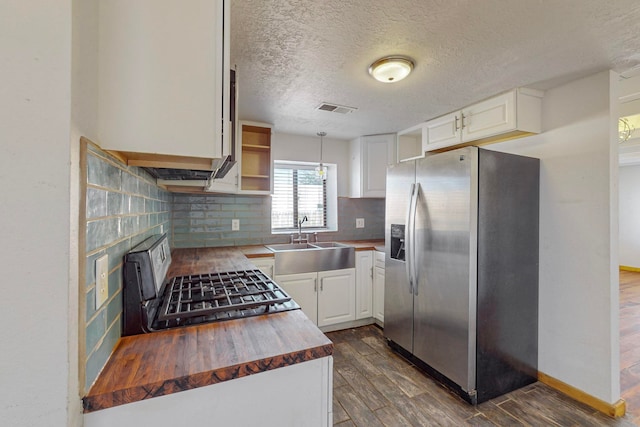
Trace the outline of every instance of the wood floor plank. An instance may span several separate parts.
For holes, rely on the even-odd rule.
[[[517,419],[531,426],[560,426],[560,425],[536,411],[532,408],[519,402],[510,399],[500,404],[499,407]]]
[[[381,375],[374,378],[370,379],[370,381],[380,394],[381,393],[388,400],[391,402],[395,402],[400,400],[406,398],[410,397],[392,381],[385,375]]]
[[[637,424],[634,423],[631,418],[627,417],[621,418],[612,418],[605,415],[601,413],[595,413],[594,416],[595,420],[600,423],[599,426],[604,427],[637,427]]]
[[[422,394],[426,392],[426,390],[416,383],[410,374],[405,371],[399,371],[391,369],[383,369],[384,375],[386,375],[389,379],[395,383],[397,387],[401,389],[407,396],[412,397]]]
[[[363,355],[367,355],[376,353],[376,350],[360,339],[350,342],[350,344],[359,354]]]
[[[359,372],[356,368],[349,364],[336,368],[340,374],[358,395],[363,402],[373,411],[383,407],[389,404],[389,402],[369,381],[366,377]]]
[[[411,427],[411,423],[393,406],[386,406],[375,411],[376,415],[386,427]]]
[[[620,308],[620,369],[621,397],[627,402],[627,412],[629,419],[640,419],[640,273],[634,272],[620,271],[620,296],[619,300]]]
[[[418,412],[425,414],[426,417],[431,420],[431,425],[452,426],[460,426],[465,424],[465,418],[461,417],[450,411],[449,407],[442,405],[441,401],[440,401],[433,396],[427,393],[416,396],[411,399],[415,404]]]
[[[589,420],[582,416],[570,406],[561,401],[548,398],[548,396],[538,391],[534,391],[529,393],[512,394],[511,399],[517,402],[524,407],[531,408],[532,411],[551,420],[555,423],[561,426],[571,426],[578,425],[582,426],[593,425]]]
[[[380,353],[392,352],[392,351],[387,344],[384,339],[384,338],[376,336],[367,336],[362,338],[363,343],[364,342],[372,348],[373,348]]]
[[[378,426],[436,426],[440,425],[455,426],[466,425],[515,427],[529,425],[538,426],[623,427],[632,426],[636,416],[630,413],[627,417],[620,419],[609,418],[541,383],[536,383],[474,407],[463,401],[388,348],[380,331],[374,327],[364,327],[350,330],[339,335],[340,339],[334,339],[334,333],[327,334],[335,344],[334,371],[334,419],[336,425],[361,427]],[[368,347],[358,347],[357,341],[364,343]],[[361,354],[356,347],[370,354]]]
[[[342,365],[340,364],[336,364],[334,359],[334,366],[337,366],[334,368],[333,377],[333,389],[338,388],[348,384],[346,381],[338,371],[338,367]]]
[[[334,394],[333,399],[333,424],[337,424],[350,419],[349,416],[344,409]]]
[[[336,427],[357,427],[351,420],[347,420],[347,421],[342,422],[338,424],[336,424]]]
[[[480,413],[479,414],[466,420],[466,424],[477,427],[485,427],[498,426],[498,425],[492,422],[484,415]]]
[[[360,354],[352,347],[350,343],[347,342],[334,345],[334,352],[336,348],[345,359],[349,363],[356,367],[360,371],[368,378],[383,374],[382,371],[375,366],[365,357]]]
[[[462,398],[452,393],[441,385],[436,383],[434,380],[423,375],[424,376],[415,376],[414,380],[426,390],[428,394],[432,396],[450,413],[461,419],[467,419],[476,415],[479,413],[477,407],[469,404],[462,400]]]
[[[640,363],[636,363],[627,368],[621,370],[621,382],[620,387],[623,394],[629,391],[635,391],[629,394],[637,394],[638,390],[634,390],[634,388],[638,388],[640,385]]]
[[[348,385],[334,390],[334,394],[350,418],[356,426],[379,427],[384,427],[382,423],[376,416],[359,397],[357,393]]]
[[[593,408],[583,403],[579,402],[564,394],[546,385],[547,384],[538,383],[539,390],[547,395],[547,397],[558,400],[571,407],[573,411],[579,412],[588,418],[593,420],[593,415],[598,411]]]
[[[508,413],[503,410],[497,405],[492,402],[493,401],[489,401],[478,405],[477,410],[478,408],[479,412],[496,425],[501,426],[508,426],[519,427],[524,425],[521,421],[515,418]],[[508,399],[506,400],[502,400],[502,402],[506,402]]]
[[[382,370],[386,369],[390,369],[401,370],[406,368],[410,366],[406,360],[400,356],[396,354],[392,353],[380,354],[382,353],[376,353],[371,355],[365,356],[372,364]]]
[[[620,366],[621,370],[629,367],[635,364],[640,363],[640,345],[624,352],[621,351],[620,358]]]
[[[418,404],[411,398],[405,396],[394,401],[394,405],[403,416],[410,422],[412,426],[428,426],[441,425],[429,414],[422,410]]]

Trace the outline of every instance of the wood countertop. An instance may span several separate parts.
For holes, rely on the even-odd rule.
[[[306,361],[333,355],[333,343],[299,310],[291,311],[193,326],[121,338],[112,355],[87,395],[83,400],[85,413],[217,383]],[[255,268],[238,248],[196,248],[192,249],[176,249],[172,251],[172,263],[168,275],[173,276],[215,271],[224,271]]]

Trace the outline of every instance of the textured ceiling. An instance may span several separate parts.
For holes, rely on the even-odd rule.
[[[231,0],[231,62],[237,65],[239,81],[239,115],[241,119],[273,123],[277,132],[310,135],[325,130],[329,137],[348,139],[362,135],[395,132],[514,87],[523,86],[545,89],[605,69],[624,71],[640,65],[640,1],[634,0],[321,0]],[[368,75],[367,68],[375,59],[391,54],[407,55],[415,60],[416,66],[409,78],[394,84],[379,83]],[[347,115],[314,110],[322,101],[359,108]]]

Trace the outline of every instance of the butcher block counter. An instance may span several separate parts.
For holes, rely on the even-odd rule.
[[[225,382],[244,377],[331,356],[333,352],[333,344],[299,309],[286,312],[192,326],[121,338],[108,362],[84,400],[84,411],[87,413],[130,403]],[[250,269],[255,268],[239,248],[174,249],[168,277],[207,272]]]

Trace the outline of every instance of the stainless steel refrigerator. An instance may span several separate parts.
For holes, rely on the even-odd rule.
[[[404,355],[473,404],[490,399],[535,381],[537,373],[538,299],[539,160],[472,147],[466,147],[395,165],[388,168],[387,179],[385,239],[386,249],[384,333],[391,347]]]

